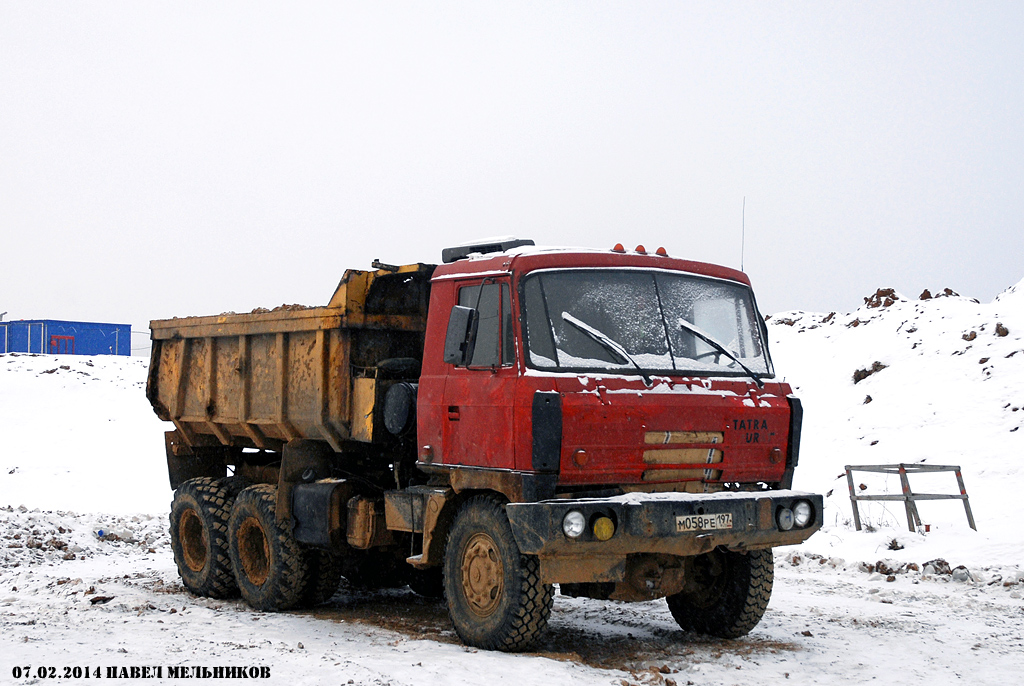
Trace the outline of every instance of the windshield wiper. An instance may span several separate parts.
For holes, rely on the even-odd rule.
[[[562,312],[562,320],[576,328],[594,340],[612,354],[614,362],[621,364],[629,362],[636,368],[648,387],[652,384],[651,379],[630,354],[619,344],[600,331],[590,326],[566,312]]]
[[[718,342],[694,325],[684,319],[680,318],[678,321],[681,328],[693,334],[721,353],[733,360],[756,382],[759,388],[764,388],[764,383],[759,375],[754,372],[740,361],[737,357]]]

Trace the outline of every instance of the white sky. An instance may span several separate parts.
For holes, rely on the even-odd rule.
[[[741,203],[746,196],[746,265],[765,313],[786,309],[851,310],[878,287],[892,286],[909,296],[946,287],[985,301],[1024,276],[1024,2],[606,3],[602,2],[406,3],[0,2],[0,309],[10,318],[62,318],[120,322],[142,327],[151,319],[293,303],[324,304],[346,267],[367,268],[374,257],[392,263],[439,261],[441,248],[482,236],[513,234],[554,245],[666,247],[673,255],[740,266]]]

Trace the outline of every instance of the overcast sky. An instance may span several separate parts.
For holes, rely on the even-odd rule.
[[[740,267],[743,201],[746,197],[745,266],[763,309],[851,310],[878,287],[891,286],[909,296],[946,287],[986,301],[1024,276],[1024,2],[606,3],[602,2],[400,3],[0,2],[0,309],[10,318],[82,319],[146,325],[147,320],[292,303],[325,304],[346,267],[367,268],[374,257],[390,263],[438,262],[442,247],[478,237],[513,233],[546,244],[610,248],[613,244],[663,246],[673,255]]]

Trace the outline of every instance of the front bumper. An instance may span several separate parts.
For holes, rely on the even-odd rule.
[[[797,544],[803,542],[822,526],[823,496],[789,490],[753,492],[727,492],[711,494],[669,493],[635,493],[603,499],[549,500],[538,502],[507,504],[506,509],[514,536],[522,553],[548,558],[618,557],[638,553],[656,553],[680,556],[698,555],[722,546],[735,550],[755,549]],[[781,508],[792,508],[800,499],[809,502],[814,510],[808,526],[784,531],[779,528],[777,515]],[[562,522],[567,513],[574,510],[582,512],[589,524],[580,538],[569,538],[563,533]],[[593,536],[593,523],[600,516],[611,517],[616,529],[610,540],[602,541]],[[731,514],[731,528],[699,528],[701,522],[723,522],[728,520]]]

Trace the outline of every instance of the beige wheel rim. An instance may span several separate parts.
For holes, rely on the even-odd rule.
[[[178,532],[185,563],[192,572],[199,572],[204,568],[207,562],[208,535],[201,519],[195,509],[187,508],[180,514]]]
[[[503,566],[494,540],[487,533],[476,533],[471,537],[466,546],[461,565],[463,590],[471,610],[480,617],[487,617],[496,610],[502,596],[504,581]]]
[[[269,576],[270,564],[269,544],[260,522],[254,517],[247,517],[238,528],[237,536],[239,557],[242,563],[243,571],[247,579],[256,586],[262,586]]]

